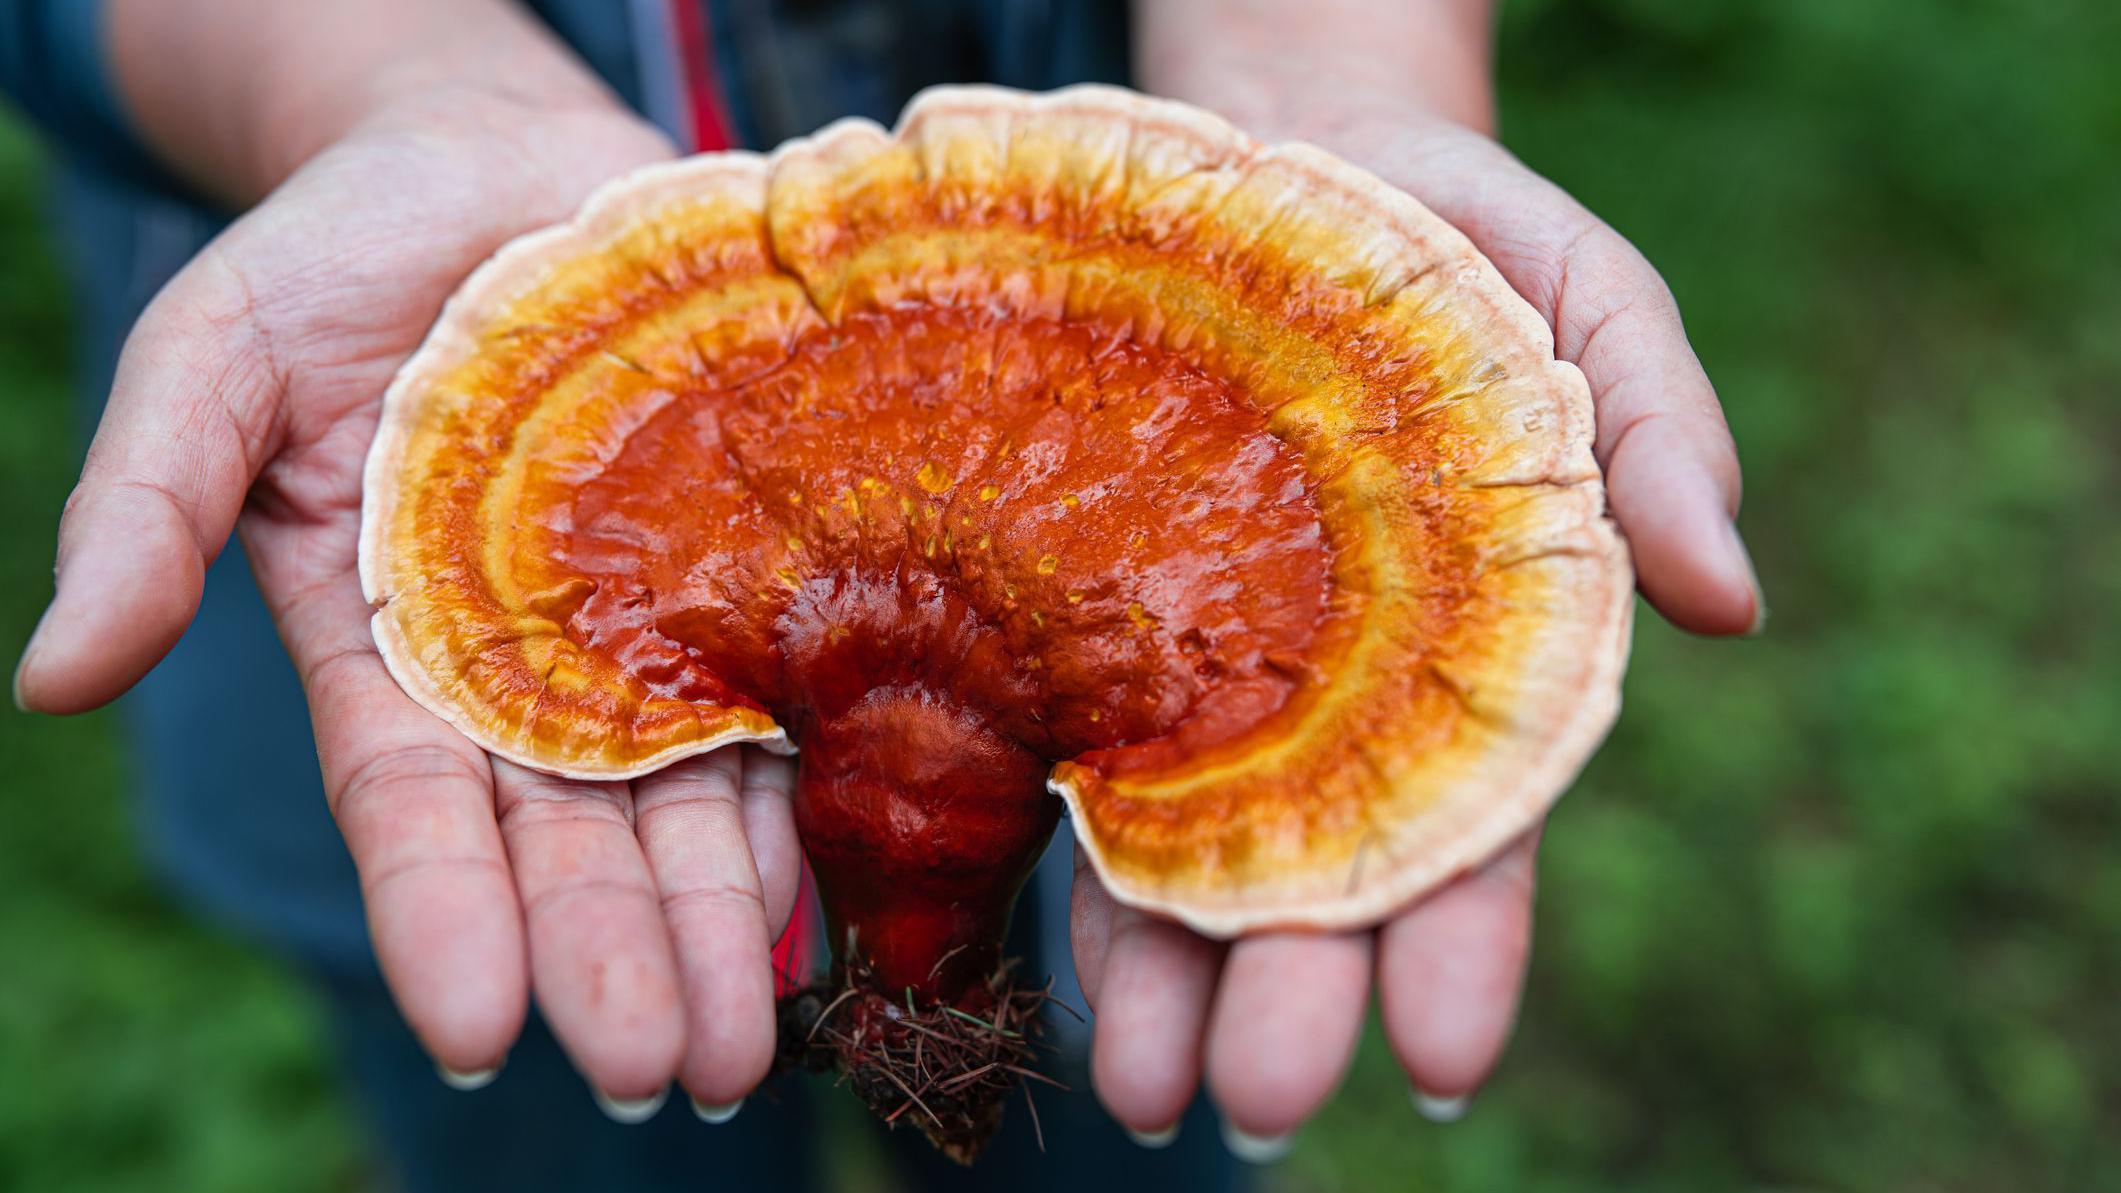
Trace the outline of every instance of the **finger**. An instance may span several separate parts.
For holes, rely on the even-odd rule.
[[[674,947],[683,1000],[687,1042],[679,1078],[697,1102],[718,1108],[738,1102],[764,1078],[774,1055],[775,1020],[771,930],[760,877],[746,834],[742,793],[745,757],[738,747],[686,760],[635,783],[636,830],[651,869]]]
[[[493,778],[485,753],[407,698],[388,674],[367,635],[367,607],[350,572],[337,582],[311,586],[293,600],[273,600],[280,590],[266,587],[309,701],[327,798],[357,868],[373,944],[383,973],[409,1025],[438,1063],[463,1075],[499,1066],[525,1021],[528,985],[521,913],[493,810]]]
[[[250,304],[250,290],[217,245],[178,273],[144,312],[125,345],[104,414],[78,484],[61,519],[54,597],[15,671],[15,697],[21,707],[54,713],[78,712],[106,703],[131,686],[172,648],[197,609],[207,566],[225,545],[248,489],[275,442],[282,381]]]
[[[791,802],[796,774],[795,760],[748,744],[742,750],[742,777],[741,800],[745,833],[758,873],[763,894],[769,934],[777,940],[789,923],[802,881],[802,858]]]
[[[1517,842],[1481,870],[1468,874],[1389,922],[1380,930],[1377,963],[1380,1010],[1389,1042],[1417,1089],[1432,1099],[1466,1098],[1483,1082],[1499,1058],[1513,1024],[1530,944],[1535,835]]]
[[[1093,1038],[1092,1078],[1100,1099],[1117,1121],[1138,1134],[1155,1136],[1174,1127],[1199,1085],[1203,1031],[1223,953],[1222,947],[1179,926],[1123,908],[1115,916],[1103,971]]]
[[[1672,294],[1647,260],[1617,233],[1486,137],[1459,130],[1429,133],[1404,169],[1412,192],[1466,233],[1554,329],[1557,356],[1583,369],[1596,405],[1597,448],[1615,518],[1628,536],[1644,596],[1681,627],[1708,634],[1740,634],[1757,628],[1764,609],[1750,560],[1732,522],[1740,498],[1739,465],[1716,395],[1688,340]]]
[[[1072,950],[1078,984],[1088,1005],[1093,1009],[1099,1004],[1103,976],[1117,905],[1095,873],[1079,842],[1074,848],[1074,871],[1071,899],[1070,929]]]
[[[1290,1135],[1325,1102],[1344,1074],[1353,1055],[1369,999],[1374,934],[1363,932],[1328,935],[1273,933],[1243,938],[1230,946],[1207,1034],[1206,1069],[1209,1088],[1228,1122],[1249,1137],[1269,1139]]]
[[[1647,260],[1615,233],[1601,227],[1578,242],[1569,261],[1557,327],[1559,350],[1583,370],[1597,401],[1597,455],[1605,472],[1610,510],[1628,536],[1644,595],[1673,623],[1704,634],[1743,634],[1755,629],[1763,609],[1752,566],[1733,522],[1741,497],[1736,451],[1711,384],[1687,341],[1678,306]]]
[[[658,894],[631,822],[630,795],[624,784],[558,780],[497,759],[493,762],[499,820],[525,913],[532,984],[541,1010],[575,1065],[597,1090],[612,1099],[635,1100],[659,1097],[675,1075],[686,1045],[677,969]]]

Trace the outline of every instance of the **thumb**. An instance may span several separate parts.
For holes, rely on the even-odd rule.
[[[274,443],[283,386],[244,279],[218,248],[211,247],[176,276],[146,309],[125,345],[110,396],[81,477],[61,516],[55,593],[18,666],[13,684],[16,703],[26,710],[71,714],[99,706],[122,694],[161,659],[181,636],[198,607],[206,569],[228,538],[247,491]]]

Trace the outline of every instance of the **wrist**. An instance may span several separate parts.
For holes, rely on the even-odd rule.
[[[608,163],[611,172],[674,155],[677,149],[661,130],[606,94],[572,95],[507,87],[495,88],[470,79],[437,79],[384,96],[331,139],[395,139],[431,152],[452,153],[469,160],[486,161],[498,170],[517,165],[531,172],[560,168],[575,173],[595,172],[594,163]]]
[[[486,133],[515,128],[500,117],[533,127],[544,114],[565,122],[604,113],[621,120],[625,109],[574,55],[508,0],[366,0],[360,5],[289,5],[280,0],[105,0],[106,52],[116,90],[142,137],[165,161],[205,190],[243,206],[255,201],[319,151],[360,128],[485,126]]]
[[[1149,89],[1209,107],[1263,140],[1302,139],[1345,153],[1406,138],[1411,132],[1461,126],[1486,135],[1493,131],[1491,4],[1486,0],[1414,0],[1392,5],[1326,0],[1300,6],[1252,0],[1157,0],[1139,9],[1140,73]]]

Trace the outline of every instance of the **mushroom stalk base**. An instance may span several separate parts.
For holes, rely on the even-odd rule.
[[[887,1125],[913,1125],[945,1156],[969,1166],[1000,1126],[1005,1103],[1021,1086],[1035,1127],[1037,1110],[1026,1080],[1064,1087],[1034,1070],[1043,1050],[1041,1010],[1050,997],[1046,989],[1018,987],[1006,964],[958,1005],[919,1001],[909,992],[896,1002],[874,989],[874,973],[858,965],[837,965],[829,979],[784,996],[780,1004],[777,1070],[834,1071]]]

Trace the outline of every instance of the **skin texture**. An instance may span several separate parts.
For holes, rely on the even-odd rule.
[[[385,384],[466,272],[512,234],[565,217],[597,181],[670,151],[509,7],[487,0],[347,5],[328,22],[279,20],[266,0],[203,0],[184,6],[121,0],[110,13],[119,83],[151,140],[175,165],[239,205],[264,199],[172,282],[133,330],[89,461],[60,527],[57,592],[15,675],[18,704],[50,713],[78,712],[116,697],[169,649],[195,610],[205,568],[232,528],[240,532],[310,700],[328,796],[360,870],[378,956],[409,1021],[441,1063],[464,1072],[498,1065],[518,1032],[531,991],[587,1079],[614,1097],[647,1097],[675,1076],[703,1103],[733,1102],[766,1070],[773,1032],[768,944],[789,912],[797,876],[788,762],[747,750],[703,756],[632,784],[557,781],[490,758],[402,695],[376,657],[354,568],[361,466]],[[1706,634],[1742,633],[1760,619],[1760,599],[1731,520],[1739,496],[1735,455],[1667,290],[1632,247],[1461,121],[1486,119],[1480,5],[1214,5],[1159,0],[1143,9],[1144,84],[1222,111],[1262,138],[1308,137],[1409,189],[1469,234],[1556,330],[1558,352],[1590,377],[1613,511],[1632,541],[1644,594],[1675,623]],[[1531,840],[1369,934],[1262,934],[1226,947],[1115,907],[1087,871],[1078,877],[1075,921],[1078,971],[1099,1012],[1094,1063],[1099,1094],[1122,1123],[1144,1132],[1170,1125],[1203,1075],[1232,1123],[1253,1135],[1292,1131],[1328,1094],[1343,1070],[1374,979],[1389,1037],[1417,1087],[1449,1097],[1477,1087],[1505,1040],[1530,935]]]

